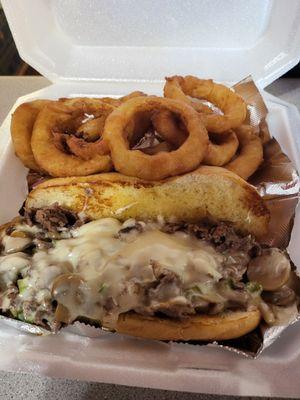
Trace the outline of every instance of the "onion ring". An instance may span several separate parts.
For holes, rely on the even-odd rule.
[[[82,119],[82,116],[78,117],[80,122],[76,121],[76,117],[72,122],[72,126],[71,128],[66,126],[64,128],[72,133],[72,128],[75,134],[66,134],[59,132],[53,131],[54,142],[57,148],[64,152],[68,150],[76,156],[84,160],[89,160],[96,154],[109,154],[109,149],[107,143],[103,141],[101,137],[103,131],[106,118],[109,113],[112,112],[113,108],[108,108],[100,117],[90,120],[81,124]],[[74,102],[73,106],[77,104]],[[80,124],[79,128],[76,127]]]
[[[108,145],[101,139],[107,114],[94,119],[88,121],[82,124],[76,131],[76,135],[66,135],[65,140],[67,146],[71,153],[80,158],[84,160],[88,160],[92,158],[94,154],[108,154],[109,150]]]
[[[64,152],[55,142],[55,136],[53,136],[53,131],[57,133],[63,132],[63,127],[74,124],[74,119],[77,123],[81,115],[98,115],[110,109],[110,113],[114,108],[109,104],[100,102],[99,100],[87,99],[76,102],[69,103],[60,101],[54,102],[48,106],[44,107],[38,116],[34,125],[31,142],[33,154],[39,165],[52,176],[76,176],[92,174],[98,172],[109,171],[111,168],[111,160],[109,155],[105,155],[94,152],[92,157],[88,160],[84,160],[80,157]],[[95,146],[99,152],[100,140],[99,143],[88,143]]]
[[[205,156],[203,163],[207,165],[216,166],[223,166],[231,160],[235,154],[239,146],[239,142],[234,130],[229,130],[226,132],[222,133],[222,135],[218,134],[209,133],[210,142],[208,148],[207,154]]]
[[[103,138],[107,140],[111,151],[111,156],[116,170],[126,175],[133,176],[148,180],[157,180],[176,175],[193,170],[200,164],[205,154],[208,143],[208,139],[207,132],[203,124],[199,120],[197,112],[191,107],[182,103],[169,99],[151,96],[147,97],[140,97],[134,98],[126,102],[109,115],[106,121]],[[158,110],[168,110],[180,116],[186,127],[188,132],[188,136],[184,143],[177,150],[170,152],[160,152],[154,155],[148,155],[139,150],[131,150],[129,146],[130,136],[134,133],[126,127],[138,112],[149,114]],[[200,149],[195,152],[195,148]]]
[[[233,130],[230,130],[225,133],[219,134],[208,133],[210,141],[208,147],[207,152],[202,162],[203,164],[217,166],[222,166],[230,161],[237,151],[239,144],[237,137]],[[179,120],[174,117],[168,110],[155,113],[152,117],[152,123],[156,131],[164,136],[165,140],[178,147],[186,140],[187,134],[185,129],[182,125]]]
[[[98,139],[102,132],[104,128],[105,121],[107,117],[108,113],[107,115],[102,115],[99,117],[92,119],[88,120],[88,121],[83,123],[76,129],[76,133],[85,140],[88,141],[95,141]]]
[[[21,104],[15,111],[12,116],[11,125],[11,134],[15,152],[17,156],[22,162],[26,167],[37,172],[41,172],[41,168],[39,166],[36,162],[33,155],[31,147],[31,138],[33,126],[37,117],[38,113],[47,105],[52,102],[49,100],[37,100]]]
[[[107,143],[100,138],[95,142],[89,143],[82,139],[72,135],[66,138],[66,143],[71,153],[80,158],[87,161],[94,157],[95,154],[104,155],[109,153],[109,148]]]
[[[187,133],[185,128],[181,121],[178,117],[167,110],[162,110],[164,111],[159,111],[154,113],[151,118],[151,121],[155,130],[159,133],[161,133],[166,140],[172,144],[178,147],[183,144],[187,137]]]
[[[214,111],[208,106],[199,102],[195,101],[184,92],[181,85],[182,85],[184,78],[179,76],[175,76],[173,77],[168,77],[166,78],[166,82],[164,88],[164,96],[168,98],[177,99],[175,100],[181,101],[193,107],[197,112],[210,114]]]
[[[18,156],[26,167],[37,172],[43,172],[41,168],[37,163],[34,157],[31,147],[31,137],[34,124],[39,112],[47,105],[51,104],[52,100],[37,100],[21,104],[12,115],[11,130],[12,139],[16,155]],[[102,154],[108,152],[108,147],[103,144],[98,143],[87,143],[87,141],[95,141],[102,135],[107,114],[81,124],[77,130],[78,137],[66,135],[62,136],[55,134],[54,140],[58,148],[62,150],[66,147],[70,149],[71,153],[85,160],[89,159],[96,153]],[[99,106],[101,108],[103,103],[112,106],[110,113],[114,108],[134,97],[147,95],[142,92],[136,91],[119,98],[109,98],[111,97],[99,98],[76,97],[74,98],[62,98],[57,100],[68,106],[80,108],[87,107],[95,107]],[[78,118],[82,120],[82,113]],[[78,125],[74,119],[74,126]]]
[[[64,102],[64,104],[76,107],[81,106],[86,106],[99,107],[102,111],[101,115],[82,124],[76,131],[79,137],[72,135],[65,138],[67,146],[73,154],[85,160],[89,160],[95,154],[107,154],[109,151],[108,147],[101,137],[103,132],[105,121],[107,117],[114,108],[119,106],[132,98],[140,96],[146,96],[146,94],[140,91],[136,91],[119,98],[112,98],[108,97],[102,98],[71,98],[59,99]],[[145,129],[142,121],[140,119],[135,121],[134,127],[136,134],[140,136],[141,134],[139,130],[140,128],[144,132]],[[103,103],[112,106],[112,108],[108,107],[106,111],[102,108]],[[90,141],[94,141],[94,143],[89,143]]]
[[[261,141],[259,137],[254,133],[255,129],[251,126],[247,125],[242,125],[241,127],[234,129],[240,143],[240,149],[239,154],[233,161],[223,166],[227,169],[235,173],[241,177],[246,180],[255,172],[263,160],[263,146]]]
[[[96,154],[104,155],[109,153],[108,145],[102,139],[102,134],[107,116],[116,108],[109,103],[102,103],[102,101],[98,99],[92,102],[90,98],[85,101],[81,100],[82,101],[72,103],[75,108],[84,106],[85,107],[92,107],[93,111],[94,119],[90,119],[79,126],[76,130],[76,135],[66,135],[65,140],[66,144],[71,153],[84,160],[89,160]],[[86,118],[90,118],[90,114],[85,113],[88,117]]]
[[[170,98],[179,100],[188,104],[196,108],[199,113],[201,119],[209,132],[213,132],[220,133],[239,126],[244,122],[247,114],[247,107],[245,101],[236,93],[227,87],[223,85],[213,82],[213,80],[204,80],[191,76],[182,77],[178,76],[166,78],[166,83],[164,89],[164,96]],[[214,104],[222,111],[224,115],[220,115],[215,113],[207,113],[207,110],[201,105],[195,103],[188,96],[199,99],[204,99]]]

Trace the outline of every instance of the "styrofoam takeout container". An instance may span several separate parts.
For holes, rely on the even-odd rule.
[[[296,0],[226,0],[188,0],[184,1],[176,0],[51,0],[1,0],[21,57],[54,83],[49,87],[20,98],[14,106],[32,99],[83,95],[104,96],[118,96],[138,89],[153,94],[161,94],[163,76],[175,74],[192,74],[227,82],[235,82],[251,73],[261,89],[283,74],[300,60],[300,2]],[[38,337],[22,332],[0,321],[0,369],[32,372],[46,375],[167,389],[234,395],[289,396],[298,397],[300,393],[300,336],[299,323],[285,331],[280,339],[256,360],[248,359],[219,348],[141,340],[107,333],[100,335],[91,327],[89,337],[80,335],[80,327],[63,330],[57,335]],[[0,129],[0,224],[15,216],[26,195],[25,169],[14,155],[10,139],[10,112]],[[296,107],[267,94],[263,94],[270,111],[268,118],[271,132],[294,163],[300,170],[300,139],[298,135],[300,128],[300,118]],[[290,253],[296,265],[300,266],[300,249],[297,245],[300,235],[300,213],[297,213],[290,248]]]

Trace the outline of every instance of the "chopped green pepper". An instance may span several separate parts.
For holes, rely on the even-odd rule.
[[[247,290],[251,293],[259,293],[259,295],[262,291],[263,290],[262,285],[258,284],[260,283],[254,282],[248,282],[246,285]]]
[[[17,283],[20,295],[21,294],[23,294],[28,286],[28,278],[23,278],[25,279],[21,279],[17,280]]]
[[[102,283],[98,291],[98,293],[103,293],[108,287],[109,286],[105,283]]]

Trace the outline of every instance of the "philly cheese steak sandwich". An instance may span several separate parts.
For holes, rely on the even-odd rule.
[[[275,324],[280,315],[295,312],[298,300],[290,282],[291,266],[288,258],[281,249],[261,246],[259,240],[268,230],[269,212],[261,198],[253,187],[233,173],[220,168],[203,166],[191,173],[157,182],[149,182],[115,173],[110,173],[85,177],[51,179],[37,186],[27,197],[23,215],[1,228],[0,284],[0,309],[2,314],[55,331],[77,320],[89,321],[113,331],[141,337],[163,340],[222,340],[240,337],[256,328],[262,319],[269,324]]]

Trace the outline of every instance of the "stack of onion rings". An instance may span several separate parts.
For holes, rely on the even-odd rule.
[[[36,100],[21,104],[12,115],[11,128],[12,139],[16,154],[27,168],[40,173],[49,173],[49,166],[42,161],[41,165],[35,160],[31,142],[34,125],[39,114],[45,106],[56,104],[56,108],[62,105],[74,108],[74,114],[71,119],[65,123],[64,132],[57,132],[54,127],[53,134],[55,146],[60,150],[74,155],[85,161],[91,159],[96,153],[102,155],[108,153],[108,148],[101,140],[101,136],[103,131],[106,118],[115,108],[130,99],[139,96],[147,96],[142,92],[137,91],[119,98],[89,98],[85,97],[65,98],[61,98],[57,101],[45,100]],[[90,116],[87,112],[92,107],[95,113]],[[77,118],[75,109],[79,110]],[[106,105],[104,113],[103,104]],[[66,134],[69,130],[71,134]]]
[[[203,124],[199,120],[197,112],[191,107],[182,103],[169,99],[151,96],[147,97],[137,97],[126,102],[109,115],[106,121],[103,139],[108,141],[109,146],[113,163],[116,170],[126,175],[133,176],[148,180],[159,180],[169,176],[181,174],[195,169],[201,162],[206,152],[208,144],[208,139],[207,132]],[[130,139],[133,133],[132,130],[128,130],[128,124],[137,113],[143,113],[150,114],[160,110],[167,110],[179,116],[186,127],[188,136],[184,143],[175,151],[167,152],[163,151],[153,155],[146,154],[140,150],[134,150],[130,149]]]
[[[11,126],[12,138],[16,154],[26,167],[37,172],[54,176],[74,176],[91,174],[114,169],[125,174],[151,180],[161,179],[193,170],[200,164],[219,166],[226,168],[247,179],[256,171],[263,159],[263,147],[264,141],[251,126],[244,125],[247,114],[247,106],[244,100],[231,89],[210,80],[204,80],[191,76],[174,76],[166,79],[164,90],[164,98],[147,95],[138,91],[119,98],[90,98],[86,97],[64,98],[57,100],[37,100],[20,105],[13,114]]]

